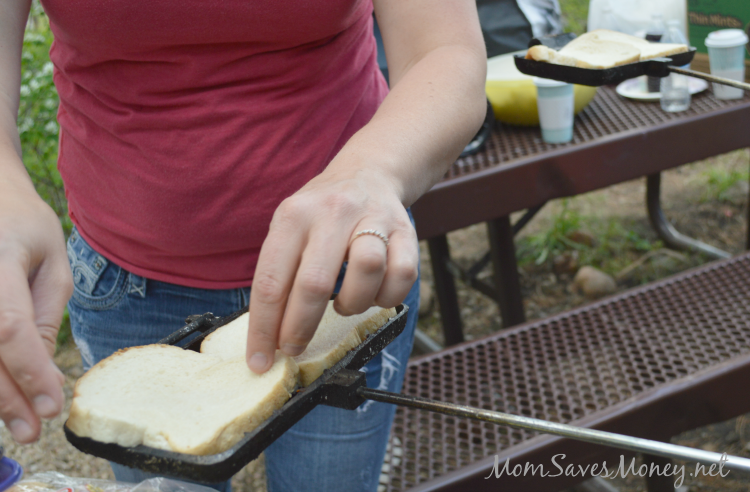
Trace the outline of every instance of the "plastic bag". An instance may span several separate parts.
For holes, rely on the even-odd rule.
[[[55,472],[44,472],[35,474],[18,482],[6,492],[215,492],[215,490],[201,485],[187,483],[165,478],[152,478],[136,484],[131,483],[94,479],[71,477]]]

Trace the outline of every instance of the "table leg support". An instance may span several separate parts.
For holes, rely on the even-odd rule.
[[[498,296],[497,300],[501,313],[504,328],[525,322],[525,318],[516,259],[513,229],[509,215],[487,222],[488,233],[493,266],[494,266],[494,281]]]
[[[461,318],[454,278],[449,269],[450,253],[447,237],[443,235],[428,240],[428,244],[434,278],[436,296],[438,301],[446,346],[453,345],[464,341]]]
[[[660,203],[660,189],[661,175],[658,173],[647,176],[647,207],[650,220],[657,234],[664,242],[669,247],[674,249],[698,251],[716,259],[730,258],[731,254],[719,249],[684,235],[677,231],[674,227],[666,218]]]

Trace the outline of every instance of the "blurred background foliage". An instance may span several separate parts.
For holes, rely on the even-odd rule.
[[[588,16],[589,0],[559,0],[564,24],[566,32],[572,32],[578,35],[585,33],[587,28],[587,20]]]
[[[67,239],[73,226],[69,218],[63,183],[57,169],[58,143],[59,129],[56,118],[59,102],[58,95],[53,82],[53,67],[49,55],[52,38],[48,20],[38,1],[33,0],[23,43],[19,113],[17,123],[21,141],[24,162],[39,194],[53,209],[59,218]],[[58,347],[66,345],[72,340],[68,313],[66,309],[58,338]]]
[[[18,125],[23,153],[23,160],[39,194],[54,210],[60,219],[67,237],[71,229],[71,223],[67,213],[67,206],[62,181],[57,170],[58,135],[59,130],[56,118],[58,103],[58,96],[53,83],[53,67],[49,57],[49,51],[52,40],[52,35],[47,18],[38,2],[33,1],[23,44],[22,71]]]

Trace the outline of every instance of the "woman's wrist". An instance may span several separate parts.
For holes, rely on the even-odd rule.
[[[368,190],[372,190],[382,196],[390,195],[402,203],[406,200],[406,186],[402,173],[395,172],[398,166],[395,159],[389,159],[386,152],[379,153],[358,145],[351,140],[332,161],[323,173],[335,180],[353,180],[361,186],[366,186]]]
[[[29,192],[36,193],[33,183],[23,163],[20,158],[13,149],[6,146],[0,145],[0,187],[4,189],[10,189]]]
[[[355,134],[329,165],[326,170],[343,176],[356,177],[366,183],[370,189],[378,188],[383,194],[390,193],[407,208],[443,177],[446,167],[441,161],[454,162],[452,158],[429,159],[419,153],[417,149],[410,148],[403,135],[394,134],[382,121],[364,127]]]

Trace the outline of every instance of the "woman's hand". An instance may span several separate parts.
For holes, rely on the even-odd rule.
[[[62,386],[65,378],[52,361],[58,331],[65,305],[72,292],[73,285],[61,227],[57,216],[37,194],[21,160],[21,147],[16,125],[18,111],[22,40],[31,0],[11,0],[0,3],[0,416],[18,443],[30,443],[38,438],[41,426],[40,417],[52,418],[61,412],[64,401]]]
[[[404,299],[417,276],[417,240],[404,209],[438,182],[479,128],[486,113],[485,83],[486,57],[474,0],[451,0],[436,2],[428,0],[373,0],[388,60],[391,90],[369,123],[351,138],[324,172],[279,206],[272,221],[268,237],[262,247],[252,287],[247,353],[249,366],[258,373],[270,368],[276,347],[290,355],[300,354],[312,337],[334,287],[342,262],[348,256],[349,265],[335,308],[342,314],[361,313],[373,304],[392,308]],[[357,232],[373,228],[389,237],[389,245],[373,234],[355,237]]]
[[[248,343],[248,364],[255,372],[263,372],[271,366],[276,346],[290,356],[300,355],[311,339],[334,288],[342,265],[348,255],[348,266],[344,282],[334,304],[337,311],[343,315],[359,314],[374,305],[389,307],[397,306],[406,296],[417,278],[418,266],[418,245],[415,231],[393,185],[376,169],[365,166],[350,172],[337,172],[335,164],[280,205],[272,220],[269,233],[261,251],[251,293],[251,316]],[[381,232],[389,239],[388,246],[381,238],[370,234],[354,237],[357,232],[371,229]]]
[[[62,387],[64,377],[52,360],[55,349],[57,335],[66,302],[72,293],[73,284],[59,220],[49,206],[36,194],[27,176],[15,181],[0,177],[0,416],[17,442],[28,443],[37,439],[41,428],[40,417],[52,418],[61,412],[64,402]],[[14,154],[6,159],[18,158]]]

